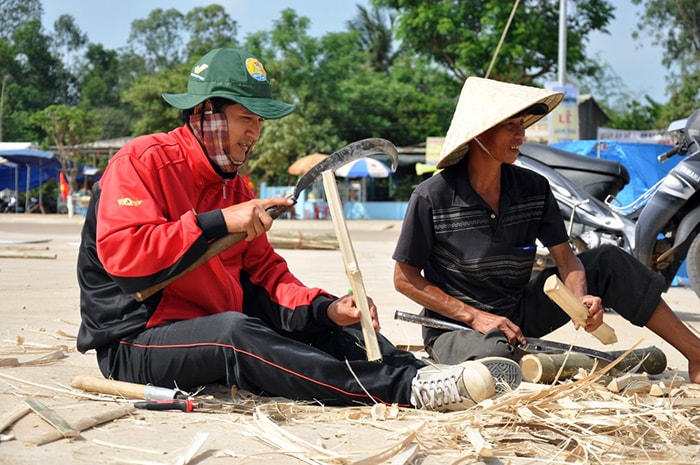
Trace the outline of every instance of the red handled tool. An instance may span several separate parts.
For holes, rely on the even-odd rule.
[[[172,400],[152,400],[135,402],[134,407],[139,409],[154,410],[160,411],[165,410],[180,410],[184,412],[191,412],[198,408],[203,408],[202,404],[192,399],[174,399]]]

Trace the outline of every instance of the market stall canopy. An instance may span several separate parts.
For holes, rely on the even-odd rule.
[[[298,159],[288,167],[288,174],[296,176],[302,176],[317,164],[328,156],[328,155],[321,153],[311,153],[313,154],[306,155]]]
[[[5,160],[0,165],[0,190],[7,188],[14,190],[26,190],[33,189],[49,179],[56,179],[61,168],[61,165],[52,152],[39,150],[28,148],[10,149],[0,150],[0,161]]]

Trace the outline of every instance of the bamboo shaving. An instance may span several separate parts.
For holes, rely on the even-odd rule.
[[[334,408],[314,404],[256,397],[257,406],[252,417],[234,414],[228,417],[245,426],[245,433],[272,447],[275,453],[292,457],[309,464],[340,464],[407,463],[411,460],[423,461],[428,457],[440,457],[440,463],[470,463],[491,455],[502,462],[530,459],[538,463],[556,463],[641,464],[652,463],[696,464],[700,445],[700,386],[688,383],[679,385],[677,377],[664,382],[664,386],[675,386],[663,397],[655,397],[643,392],[629,394],[612,392],[606,388],[601,370],[555,385],[522,384],[518,389],[499,398],[486,400],[472,408],[461,412],[440,413],[393,406],[379,407],[365,406]],[[89,396],[77,391],[31,383],[0,372],[0,379],[21,383],[75,398],[105,400],[104,396]],[[329,448],[293,434],[295,428],[315,434],[316,430],[337,431],[334,436],[320,435]],[[357,440],[368,435],[372,438],[373,451],[364,442],[358,449]],[[204,413],[191,413],[187,418],[193,421],[212,417]],[[245,462],[245,455],[237,455]]]
[[[418,444],[417,457],[444,456],[446,464],[477,461],[479,457],[496,457],[505,462],[528,456],[539,463],[569,463],[630,464],[663,463],[688,464],[697,462],[697,451],[700,444],[699,412],[700,408],[700,386],[684,385],[664,403],[648,395],[626,396],[608,391],[604,386],[595,382],[600,377],[600,373],[593,373],[580,380],[553,386],[523,384],[519,389],[498,399],[487,400],[468,410],[460,412],[440,413],[401,408],[397,421],[372,420],[372,407],[332,409],[289,403],[285,409],[275,405],[275,414],[286,413],[288,419],[278,418],[281,423],[275,427],[276,434],[283,435],[284,424],[350,422],[362,427],[381,423],[381,429],[389,431],[393,427],[402,432],[386,435],[401,438],[399,443],[386,450],[398,455],[412,444]],[[289,442],[265,441],[280,451],[293,452],[298,459],[300,454],[312,463],[321,459],[328,463],[381,463],[358,458],[358,451],[342,456],[336,452],[322,459],[318,456],[329,452],[304,442],[289,434],[282,436]],[[250,425],[249,431],[260,440],[270,439],[270,424],[263,430],[257,425]],[[262,420],[266,407],[261,405],[256,412]],[[682,405],[685,399],[691,406],[673,406],[673,402]],[[410,429],[417,422],[421,428]],[[378,453],[367,457],[379,457]],[[383,454],[382,460],[390,460]]]

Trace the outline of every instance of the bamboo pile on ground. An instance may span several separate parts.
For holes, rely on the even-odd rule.
[[[466,411],[441,413],[379,405],[339,408],[246,395],[242,392],[233,393],[225,386],[209,385],[199,395],[224,402],[244,402],[253,407],[247,414],[224,409],[218,412],[189,413],[175,417],[156,412],[134,411],[112,422],[110,429],[129,429],[135,420],[157,429],[165,428],[172,418],[188,424],[200,434],[229,428],[240,433],[242,424],[246,435],[263,444],[260,448],[310,464],[338,464],[409,463],[417,461],[422,464],[479,462],[494,457],[504,463],[571,463],[630,464],[655,463],[696,464],[700,458],[700,386],[685,383],[666,372],[662,383],[649,376],[649,385],[659,387],[652,396],[649,390],[623,389],[626,381],[645,382],[640,375],[610,379],[610,366],[593,372],[581,370],[577,378],[545,384],[524,383],[516,390],[498,398],[486,400]],[[26,382],[21,377],[21,370],[44,370],[42,365],[22,365],[14,368],[14,375],[0,372],[0,380],[13,394],[17,405],[26,409],[26,398],[37,398],[62,415],[75,409],[75,403],[91,403],[94,418],[132,402],[122,397],[90,394],[63,384],[53,385]],[[205,447],[212,456],[230,456],[245,461],[249,458],[235,442],[212,444],[209,438]],[[19,340],[22,350],[35,349],[32,344]],[[10,428],[14,421],[8,415],[2,429]],[[79,431],[93,425],[70,424]],[[52,354],[56,349],[47,345],[43,350]],[[37,439],[17,437],[22,442]]]

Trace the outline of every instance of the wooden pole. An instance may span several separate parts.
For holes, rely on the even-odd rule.
[[[544,291],[547,296],[564,310],[578,326],[585,327],[588,316],[588,309],[580,301],[561,281],[558,276],[553,274],[545,282],[544,287]],[[604,322],[595,330],[590,333],[605,344],[612,344],[618,341],[614,329]]]
[[[362,277],[348,231],[334,173],[331,169],[322,173],[323,184],[330,212],[334,225],[345,267],[357,307],[361,310],[361,324],[368,360],[372,361],[381,360],[382,355],[378,345],[377,338],[372,323],[368,301]]]

